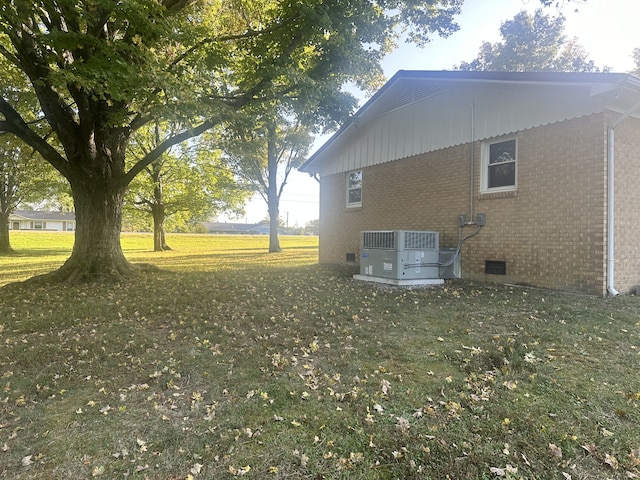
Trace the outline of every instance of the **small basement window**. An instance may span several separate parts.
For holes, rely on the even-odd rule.
[[[502,275],[506,275],[506,261],[497,261],[485,260],[485,274]]]
[[[346,253],[346,262],[353,263],[357,262],[356,261],[356,254],[354,253]]]

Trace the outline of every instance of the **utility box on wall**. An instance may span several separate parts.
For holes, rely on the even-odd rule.
[[[439,233],[432,231],[415,231],[395,230],[393,231],[367,231],[361,232],[360,251],[360,272],[359,279],[368,279],[365,277],[374,277],[399,281],[408,280],[439,279]]]

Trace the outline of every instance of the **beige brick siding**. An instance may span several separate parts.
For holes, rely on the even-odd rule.
[[[606,129],[603,113],[517,132],[518,150],[517,192],[484,195],[479,193],[481,142],[474,143],[474,214],[486,213],[487,224],[480,233],[466,242],[462,251],[463,278],[533,285],[541,287],[603,295],[606,291]],[[359,259],[359,232],[363,230],[399,229],[432,230],[440,231],[440,247],[455,247],[458,237],[457,216],[463,214],[470,215],[470,164],[472,145],[467,144],[363,169],[362,208],[346,209],[346,173],[321,178],[320,221],[320,263],[340,263],[345,261],[347,253],[355,253]],[[484,274],[486,260],[506,261],[507,276]],[[638,147],[636,139],[625,147],[629,153],[619,155],[626,160]],[[638,198],[638,192],[629,186],[626,198]],[[624,255],[637,257],[637,249],[625,250]],[[475,227],[464,227],[464,234],[472,233]],[[634,231],[640,230],[636,221]],[[619,205],[628,210],[634,207]]]
[[[640,140],[640,119],[629,118],[615,129],[615,189],[616,193],[615,202],[615,220],[616,224],[615,241],[614,287],[622,293],[634,292],[640,284]]]

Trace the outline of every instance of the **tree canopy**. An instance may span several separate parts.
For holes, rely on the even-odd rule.
[[[565,24],[565,18],[560,13],[556,16],[547,15],[543,10],[539,9],[532,14],[522,11],[513,18],[502,23],[500,30],[502,41],[494,43],[486,42],[481,45],[477,58],[469,62],[462,62],[458,68],[462,70],[473,70],[512,71],[516,72],[529,71],[559,71],[586,72],[598,70],[593,61],[588,59],[588,54],[575,38],[568,38],[564,32]]]

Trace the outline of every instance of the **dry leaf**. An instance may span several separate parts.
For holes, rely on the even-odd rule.
[[[105,468],[104,466],[98,466],[94,468],[92,472],[92,476],[100,476],[104,474]]]
[[[551,443],[549,443],[549,449],[552,456],[553,457],[559,460],[562,459],[562,449],[556,445]]]
[[[501,477],[506,475],[506,473],[504,469],[495,467],[491,467],[490,470],[490,472],[496,474],[494,475],[499,476]]]
[[[604,463],[610,466],[612,469],[617,470],[618,468],[618,462],[615,456],[607,454],[605,456]]]

